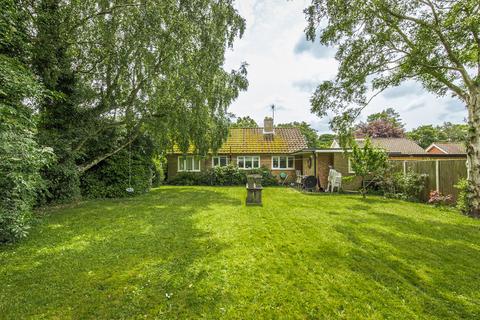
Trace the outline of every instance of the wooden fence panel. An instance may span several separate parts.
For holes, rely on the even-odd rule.
[[[423,160],[392,161],[395,169],[401,172],[404,172],[404,167],[407,170],[412,170],[417,173],[426,175],[426,186],[421,195],[422,200],[427,201],[430,191],[438,189],[442,194],[451,194],[456,199],[458,192],[453,186],[461,179],[467,177],[466,159],[450,159],[448,160]],[[438,169],[437,166],[437,161],[438,161]],[[438,179],[437,176],[437,171],[438,173]]]
[[[407,161],[407,170],[412,170],[417,173],[426,175],[425,187],[421,194],[420,198],[425,201],[428,201],[430,191],[436,189],[436,174],[435,161]]]
[[[454,185],[457,184],[460,179],[467,178],[467,173],[466,160],[462,159],[463,160],[451,160],[439,161],[439,185],[440,191],[444,194],[452,194],[456,200],[456,198],[458,195],[458,190],[454,188]]]

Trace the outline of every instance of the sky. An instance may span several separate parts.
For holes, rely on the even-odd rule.
[[[246,19],[246,30],[243,37],[235,42],[233,49],[227,51],[225,65],[226,70],[237,69],[242,62],[247,62],[249,86],[230,107],[229,111],[238,116],[250,116],[262,126],[264,117],[271,114],[270,105],[276,104],[275,123],[283,123],[297,121],[305,121],[321,133],[329,132],[329,118],[320,118],[310,112],[310,96],[321,81],[335,79],[338,63],[334,58],[335,48],[326,47],[318,43],[307,42],[304,31],[307,24],[303,10],[308,4],[309,0],[236,0],[237,11]],[[398,87],[388,89],[374,99],[364,110],[359,120],[364,120],[369,114],[380,111],[388,107],[393,107],[401,116],[408,130],[423,124],[440,124],[444,122],[463,123],[467,115],[465,107],[457,100],[448,96],[439,98],[427,92],[417,82],[407,82]]]

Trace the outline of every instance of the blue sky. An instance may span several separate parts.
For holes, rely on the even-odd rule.
[[[249,64],[248,71],[249,89],[240,96],[230,107],[230,111],[239,116],[249,115],[261,124],[264,117],[271,114],[269,106],[274,103],[277,107],[276,122],[306,121],[321,133],[329,131],[328,124],[329,118],[320,118],[310,113],[310,96],[320,81],[334,79],[338,65],[334,57],[335,49],[306,41],[303,30],[306,26],[303,10],[310,1],[304,0],[237,0],[236,6],[241,15],[246,19],[247,28],[243,38],[236,41],[233,49],[227,52],[225,65],[226,69],[237,69],[243,60]],[[464,121],[467,114],[463,105],[458,101],[447,96],[439,98],[426,92],[420,85],[414,82],[408,82],[398,87],[389,89],[375,98],[362,114],[363,119],[370,113],[379,111],[387,107],[393,107],[400,113],[408,129],[424,124],[440,124],[446,121],[459,123]]]

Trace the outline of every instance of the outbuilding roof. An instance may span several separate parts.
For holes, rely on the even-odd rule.
[[[459,142],[439,142],[437,143],[432,143],[426,150],[426,152],[430,152],[428,151],[435,147],[446,154],[466,154],[466,148],[464,144]]]
[[[388,153],[413,154],[422,154],[426,153],[425,150],[412,140],[405,138],[372,138],[371,140],[373,145],[379,148],[383,149]],[[362,145],[363,141],[359,142],[359,145]]]
[[[407,138],[371,138],[372,145],[378,148],[384,149],[386,153],[393,154],[401,154],[410,155],[414,154],[417,155],[426,154],[426,151],[415,142]],[[363,146],[365,139],[355,139],[359,146]],[[332,142],[332,148],[340,148],[337,141]]]

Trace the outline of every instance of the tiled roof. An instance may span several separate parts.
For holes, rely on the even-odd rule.
[[[430,146],[427,150],[432,146],[436,146],[447,153],[448,154],[466,154],[466,148],[464,144],[459,142],[438,142],[440,143],[435,143]]]
[[[229,135],[226,141],[218,151],[219,154],[265,154],[263,153],[288,154],[307,148],[307,143],[304,136],[298,128],[275,128],[274,134],[263,134],[263,128],[231,128],[229,131]],[[180,153],[179,149],[174,147],[174,153]]]
[[[379,148],[383,149],[388,153],[413,154],[424,154],[427,152],[422,148],[418,144],[411,140],[406,138],[372,138],[371,140],[373,145]],[[362,145],[364,140],[357,139],[358,144]]]

